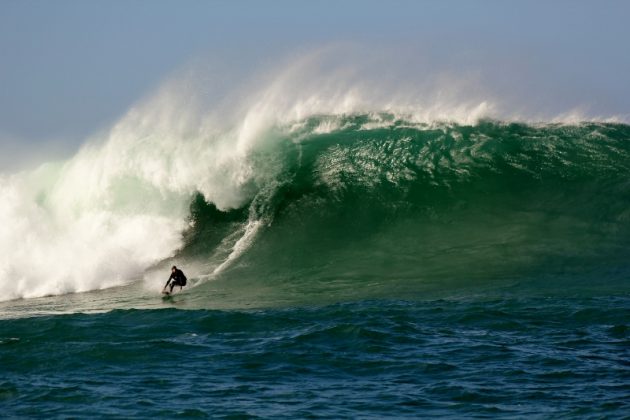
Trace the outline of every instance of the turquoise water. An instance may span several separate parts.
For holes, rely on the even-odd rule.
[[[0,404],[3,416],[14,417],[328,417],[332,418],[431,417],[626,417],[630,415],[630,127],[622,124],[532,125],[485,121],[472,126],[447,124],[419,125],[386,114],[375,116],[313,117],[297,128],[277,127],[266,135],[271,139],[249,156],[253,169],[263,175],[249,186],[251,199],[236,209],[220,210],[200,194],[192,194],[181,249],[149,269],[166,275],[173,262],[190,274],[190,287],[164,301],[153,284],[134,277],[119,287],[0,303]],[[324,131],[315,129],[325,123],[335,128]]]

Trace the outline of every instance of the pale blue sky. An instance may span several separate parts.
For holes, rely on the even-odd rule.
[[[25,145],[53,145],[70,150],[92,133],[105,128],[122,115],[136,101],[157,88],[163,80],[194,59],[225,60],[239,71],[253,67],[261,61],[336,42],[353,42],[377,48],[394,49],[401,45],[420,46],[444,66],[470,67],[487,72],[487,77],[512,95],[526,95],[532,90],[541,92],[540,104],[559,111],[586,104],[600,115],[628,115],[630,111],[630,24],[630,1],[437,1],[168,1],[150,0],[112,1],[64,1],[0,0],[0,143],[4,153],[21,153]]]

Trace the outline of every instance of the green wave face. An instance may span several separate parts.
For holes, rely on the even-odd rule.
[[[471,293],[471,289],[531,291],[628,290],[630,273],[630,126],[617,124],[543,125],[506,124],[487,121],[473,126],[445,125],[417,125],[382,114],[375,125],[373,116],[310,118],[297,128],[275,130],[269,143],[250,157],[260,172],[272,169],[279,175],[260,186],[254,199],[242,208],[222,213],[198,195],[191,204],[192,228],[185,232],[185,245],[177,258],[204,262],[216,272],[198,287],[197,300],[210,295],[258,303],[319,302],[371,298],[411,298],[443,293]],[[253,220],[261,226],[241,254],[226,269],[216,270]],[[336,127],[320,134],[316,127]]]

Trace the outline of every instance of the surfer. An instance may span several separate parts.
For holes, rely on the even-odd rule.
[[[180,290],[186,285],[187,279],[183,271],[179,269],[174,265],[171,270],[171,274],[164,287],[163,292],[167,294],[172,293],[173,289],[176,285],[180,286]],[[170,281],[170,292],[166,292],[166,289],[169,285]]]

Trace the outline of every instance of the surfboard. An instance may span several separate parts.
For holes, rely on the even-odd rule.
[[[172,292],[171,292],[167,290],[162,290],[162,292],[161,292],[164,298],[169,297],[182,292],[178,286],[176,286],[173,290]]]

